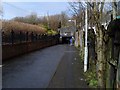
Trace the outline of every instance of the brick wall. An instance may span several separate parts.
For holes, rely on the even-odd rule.
[[[28,42],[17,44],[12,44],[14,45],[10,44],[2,45],[2,60],[6,60],[20,55],[28,53],[33,51],[38,50],[42,48],[48,47],[54,45],[58,44],[58,39],[57,38],[55,39],[48,40],[42,41],[32,42]]]

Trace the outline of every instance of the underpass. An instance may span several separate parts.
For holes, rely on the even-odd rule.
[[[72,37],[73,36],[68,36],[66,37],[62,37],[62,41],[61,39],[62,44],[70,44],[70,40]]]

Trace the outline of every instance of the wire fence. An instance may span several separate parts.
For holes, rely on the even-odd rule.
[[[3,45],[8,44],[15,44],[20,43],[33,42],[42,41],[46,41],[54,39],[59,37],[59,35],[58,34],[54,35],[41,34],[37,34],[33,32],[27,32],[29,31],[25,32],[20,32],[22,31],[15,33],[17,32],[14,32],[13,30],[9,33],[2,32],[2,43]]]

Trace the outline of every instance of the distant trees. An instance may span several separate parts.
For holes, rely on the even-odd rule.
[[[61,26],[64,26],[62,27],[67,26],[68,21],[69,17],[68,16],[65,12],[61,12],[60,17]]]
[[[32,24],[38,24],[39,22],[38,17],[36,13],[31,13],[31,14],[25,17],[16,17],[12,19],[15,21],[22,22]]]
[[[37,13],[31,13],[31,15],[26,16],[27,22],[29,22],[31,24],[37,24],[38,22],[38,18]]]
[[[44,16],[38,17],[36,13],[32,13],[29,15],[25,17],[16,17],[12,19],[12,20],[16,21],[21,22],[32,24],[39,25],[40,24],[44,26],[48,29],[54,30],[55,31],[61,26],[66,26],[67,21],[68,23],[68,18],[69,18],[65,12],[63,12],[60,14],[52,15],[48,16]]]

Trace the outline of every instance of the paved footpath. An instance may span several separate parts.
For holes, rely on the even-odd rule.
[[[67,45],[66,50],[63,57],[62,56],[61,62],[60,62],[58,67],[48,87],[49,88],[89,88],[87,84],[86,80],[83,74],[83,65],[80,60],[79,51],[73,46],[68,46]]]
[[[3,80],[2,85],[3,83],[3,88],[63,88],[75,88],[88,87],[82,74],[83,72],[83,70],[78,53],[78,51],[73,47],[75,46],[63,45],[57,45],[55,46],[49,47],[32,53],[25,55],[22,56],[18,58],[15,58],[4,63],[3,62],[2,72],[3,72],[2,76]]]

